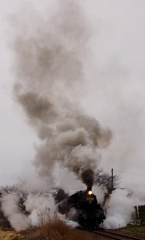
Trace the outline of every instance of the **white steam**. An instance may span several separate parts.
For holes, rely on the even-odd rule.
[[[134,221],[135,213],[135,208],[133,207],[140,205],[145,205],[145,196],[144,194],[140,187],[136,184],[135,186],[131,186],[130,189],[118,189],[114,190],[109,199],[107,200],[105,208],[106,208],[106,219],[104,223],[105,228],[112,229],[114,229],[124,227],[129,223],[132,221]],[[136,191],[137,188],[140,188],[140,189]]]
[[[13,194],[8,194],[2,198],[1,203],[1,208],[4,213],[5,216],[9,221],[12,227],[17,231],[24,230],[30,227],[31,226],[31,222],[29,218],[24,213],[23,215],[18,206],[19,199],[18,196],[17,196]]]
[[[126,224],[130,222],[134,208],[134,203],[133,201],[128,194],[127,190],[116,189],[112,194],[108,204],[107,209],[106,219],[104,225],[107,228],[118,228],[126,226]]]

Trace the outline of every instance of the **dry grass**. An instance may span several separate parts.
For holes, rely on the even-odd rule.
[[[31,232],[29,233],[31,233],[28,238],[30,240],[76,240],[80,239],[87,240],[91,240],[90,236],[86,232],[80,231],[79,231],[76,229],[72,229],[71,227],[67,226],[65,222],[56,217],[52,220],[53,219],[49,219],[45,224],[44,223],[41,227],[37,228]]]
[[[12,231],[8,230],[10,231],[6,230],[8,231],[4,230],[6,231],[0,229],[0,240],[21,240],[21,235],[20,234],[15,232],[16,231]]]

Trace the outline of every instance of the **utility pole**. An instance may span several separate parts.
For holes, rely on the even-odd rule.
[[[111,178],[112,176],[111,180],[111,184],[112,186],[111,187],[113,192],[114,185],[113,182],[113,167],[111,170]]]

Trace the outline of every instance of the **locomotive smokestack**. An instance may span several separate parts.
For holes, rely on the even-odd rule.
[[[87,186],[87,191],[89,191],[87,192],[92,191],[92,186],[90,187],[91,186]]]

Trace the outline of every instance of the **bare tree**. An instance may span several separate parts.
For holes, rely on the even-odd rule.
[[[26,201],[28,194],[27,192],[21,189],[21,186],[15,185],[11,186],[4,186],[0,187],[0,196],[1,198],[6,195],[10,194],[14,194],[14,195],[18,196],[19,200],[19,201],[18,205],[21,212],[26,213],[27,213],[26,209],[25,208],[24,202]]]
[[[112,176],[113,175],[104,172],[103,169],[98,169],[95,174],[94,183],[95,184],[99,186],[105,186],[108,190],[112,188],[112,180],[113,182],[113,188],[115,188],[119,185],[119,181],[120,179],[119,175],[116,175],[116,174]]]

